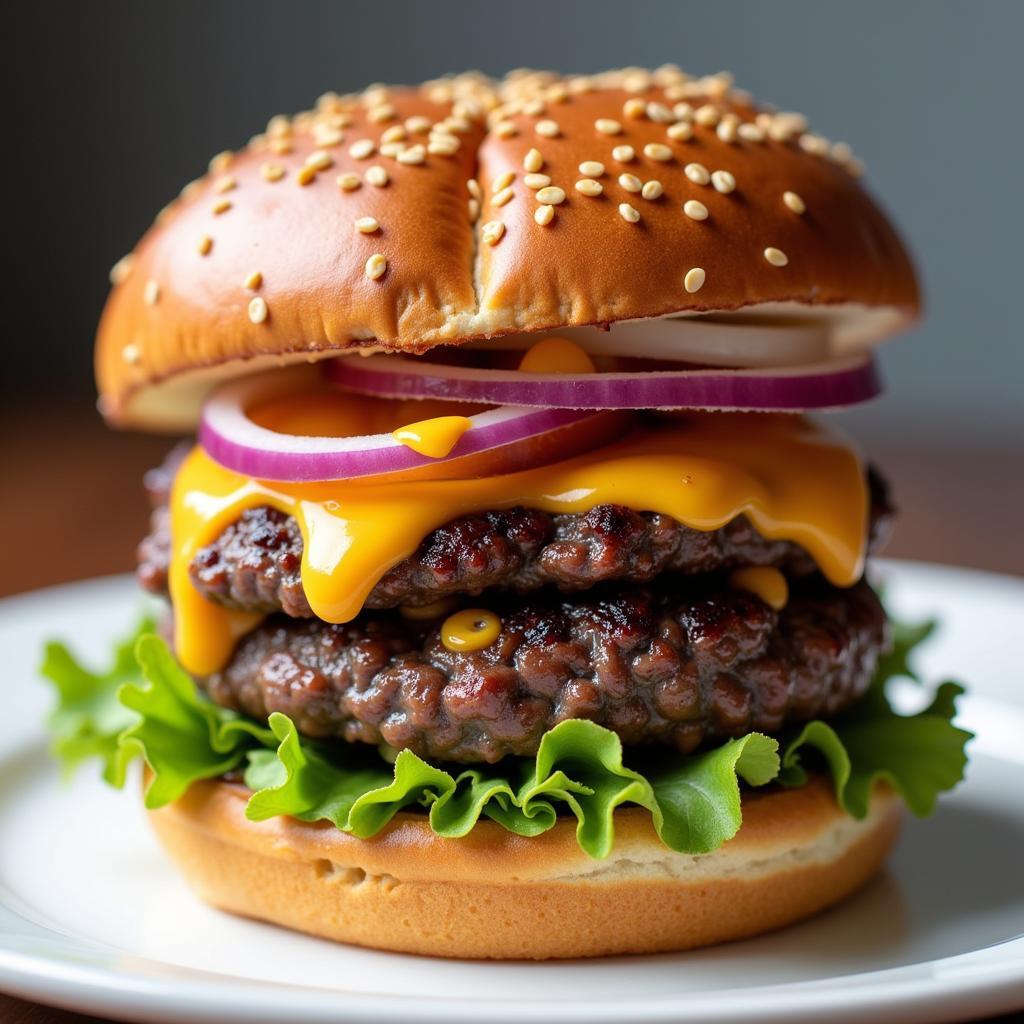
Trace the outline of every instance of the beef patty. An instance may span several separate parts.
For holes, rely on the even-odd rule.
[[[445,524],[426,536],[415,553],[388,571],[370,593],[365,606],[371,609],[423,605],[451,595],[477,595],[493,587],[525,594],[551,584],[564,591],[584,590],[600,582],[624,580],[643,583],[666,571],[691,575],[748,565],[775,566],[791,577],[813,574],[816,566],[808,553],[795,543],[763,539],[743,515],[716,531],[700,531],[683,525],[666,515],[601,504],[584,513],[551,515],[534,509],[519,508],[468,515]],[[314,617],[301,584],[302,539],[295,519],[268,506],[248,510],[196,556],[189,568],[192,583],[208,598],[231,608],[303,618]],[[155,505],[150,534],[139,546],[139,580],[147,590],[165,594],[170,544],[167,492],[181,454],[174,453],[163,468],[146,476]],[[877,473],[869,469],[870,515],[870,547],[878,547],[887,537],[893,513],[886,484]]]
[[[662,744],[687,753],[710,742],[756,730],[774,733],[791,724],[840,712],[865,692],[887,640],[886,618],[878,599],[865,582],[843,591],[814,576],[795,582],[789,604],[778,614],[752,594],[732,589],[722,578],[663,576],[650,585],[600,586],[586,593],[566,596],[549,588],[525,599],[496,596],[486,602],[502,619],[502,633],[491,646],[476,652],[451,652],[442,645],[437,624],[411,623],[395,612],[365,612],[351,623],[337,625],[276,615],[243,639],[226,669],[200,683],[215,702],[262,719],[275,710],[289,714],[304,735],[408,748],[423,757],[459,762],[494,762],[506,755],[532,755],[545,731],[564,719],[587,718],[616,731],[627,745]]]

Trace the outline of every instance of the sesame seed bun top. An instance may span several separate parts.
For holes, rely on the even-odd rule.
[[[630,69],[584,78],[518,71],[497,82],[469,74],[412,88],[372,87],[357,96],[322,96],[314,110],[275,119],[241,151],[216,155],[207,173],[164,210],[132,254],[116,264],[97,340],[96,365],[102,410],[114,422],[176,429],[193,423],[199,399],[213,380],[286,361],[316,358],[370,345],[420,354],[435,345],[503,334],[710,311],[814,311],[829,316],[857,341],[874,341],[917,315],[919,296],[913,268],[893,227],[858,182],[860,165],[848,148],[810,132],[801,114],[764,112],[723,74],[695,80],[673,67],[651,72]]]

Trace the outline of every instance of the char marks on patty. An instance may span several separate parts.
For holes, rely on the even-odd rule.
[[[600,586],[585,594],[561,595],[549,588],[526,599],[497,596],[487,604],[502,617],[502,633],[492,645],[477,652],[452,652],[443,647],[436,624],[410,623],[394,612],[365,612],[350,624],[332,625],[313,619],[271,618],[241,641],[228,667],[202,683],[213,701],[262,719],[275,710],[288,714],[305,735],[406,748],[428,758],[459,762],[494,762],[507,755],[532,755],[545,731],[566,718],[591,719],[617,732],[627,745],[660,744],[685,752],[754,730],[772,733],[795,723],[839,713],[865,692],[887,640],[885,612],[865,582],[843,591],[813,576],[796,583],[788,606],[778,614],[753,595],[733,589],[719,576],[682,579],[670,574],[649,585]]]
[[[526,594],[551,584],[564,591],[576,591],[615,580],[648,581],[665,572],[693,575],[750,565],[772,566],[795,578],[816,571],[810,555],[795,543],[763,539],[743,515],[714,532],[686,527],[667,515],[602,504],[584,513],[553,515],[526,507],[483,512],[455,519],[427,535],[415,553],[388,571],[371,591],[365,606],[371,609],[424,605],[452,595],[478,595],[493,588]],[[190,566],[191,582],[208,598],[231,608],[302,618],[313,617],[300,577],[303,542],[295,519],[266,506],[250,509],[199,552]],[[139,580],[153,593],[166,593],[170,545],[167,494],[182,453],[176,449],[163,468],[151,472],[146,481],[155,505],[150,534],[139,546]],[[869,469],[871,548],[879,546],[887,536],[893,512],[885,482]]]

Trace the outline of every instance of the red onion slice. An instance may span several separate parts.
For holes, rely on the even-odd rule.
[[[226,468],[257,479],[297,482],[309,482],[402,474],[404,479],[415,479],[423,469],[432,477],[480,475],[485,463],[493,467],[490,471],[510,471],[549,458],[576,453],[607,439],[606,414],[578,410],[499,407],[470,417],[471,425],[444,460],[418,454],[388,433],[341,437],[313,437],[279,433],[256,424],[245,411],[257,403],[295,389],[296,377],[280,371],[236,381],[213,392],[204,406],[199,429],[199,441],[209,456]],[[542,435],[550,435],[552,443],[547,445]],[[491,460],[474,457],[492,455]]]
[[[804,367],[591,373],[576,376],[450,366],[381,354],[360,359],[341,357],[327,363],[327,377],[334,383],[357,393],[392,398],[417,398],[556,409],[594,410],[683,409],[718,411],[803,411],[845,407],[868,400],[881,393],[881,385],[872,356],[864,355]]]

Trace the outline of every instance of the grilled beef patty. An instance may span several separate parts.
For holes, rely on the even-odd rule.
[[[494,762],[507,755],[534,755],[542,733],[566,718],[590,719],[616,731],[627,745],[660,744],[684,752],[753,730],[775,733],[787,725],[841,712],[865,692],[887,640],[886,618],[877,597],[864,582],[844,591],[813,575],[795,582],[789,604],[777,614],[754,595],[731,588],[720,576],[689,577],[667,574],[651,584],[600,586],[584,594],[564,595],[549,587],[525,599],[494,594],[486,603],[502,619],[501,637],[483,651],[455,653],[442,646],[437,624],[411,623],[395,612],[366,611],[351,623],[337,625],[276,615],[242,640],[227,668],[200,683],[215,702],[264,720],[273,710],[287,713],[306,736],[407,748],[424,757],[457,762]]]
[[[564,591],[579,591],[607,581],[646,582],[667,571],[692,575],[749,565],[774,566],[793,578],[812,574],[816,568],[809,554],[795,543],[763,539],[743,515],[716,531],[698,531],[659,513],[639,512],[617,505],[600,505],[584,513],[551,515],[534,509],[518,508],[485,512],[455,519],[427,535],[415,553],[388,571],[370,593],[365,606],[370,609],[425,605],[451,595],[478,595],[493,588],[526,594],[551,584]],[[197,554],[190,567],[191,583],[208,598],[231,608],[302,618],[314,617],[299,578],[303,544],[295,519],[268,506],[250,509]],[[155,503],[151,533],[139,546],[139,580],[148,591],[165,594],[170,545],[167,493],[181,454],[173,453],[164,467],[146,476]],[[871,547],[878,547],[887,537],[893,513],[886,484],[878,474],[869,469]]]

